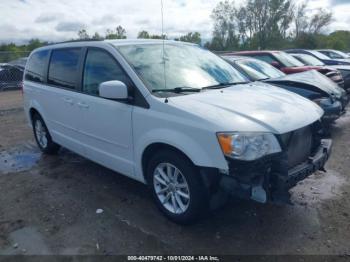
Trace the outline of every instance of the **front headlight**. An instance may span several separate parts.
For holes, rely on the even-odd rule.
[[[234,132],[230,133],[217,133],[218,140],[224,155],[232,158],[241,160],[250,161],[258,159],[266,155],[281,152],[281,148],[275,136],[271,133],[249,133]]]

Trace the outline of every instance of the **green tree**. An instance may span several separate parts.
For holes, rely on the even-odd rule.
[[[323,9],[319,9],[317,13],[312,16],[309,22],[308,31],[312,34],[317,34],[321,33],[323,29],[329,25],[332,21],[332,16],[333,18],[332,12],[329,12]]]
[[[216,7],[212,11],[211,17],[214,23],[213,38],[212,42],[210,45],[211,49],[218,50],[229,50],[236,49],[239,45],[239,40],[237,36],[237,28],[238,28],[235,17],[236,10],[234,6],[234,1],[225,0],[218,3]]]
[[[97,40],[103,40],[103,38],[98,32],[94,32],[96,33],[92,36],[92,39]]]
[[[125,39],[127,38],[126,34],[126,30],[120,25],[116,27],[115,30],[107,29],[105,39]]]
[[[339,30],[332,33],[327,37],[327,46],[325,47],[330,48],[345,51],[349,51],[350,49],[350,31]]]
[[[88,34],[86,29],[83,29],[79,30],[78,34],[78,38],[81,40],[89,40],[90,38],[89,34]]]
[[[191,32],[187,33],[187,34],[180,37],[179,40],[184,42],[188,42],[197,44],[201,44],[201,34],[198,32]]]
[[[168,39],[167,35],[165,34],[161,35],[151,35],[150,38],[153,39]]]
[[[142,39],[147,39],[151,38],[150,34],[146,31],[142,30],[144,31],[140,31],[138,34],[137,38]]]
[[[23,51],[31,51],[37,48],[47,45],[49,43],[46,41],[42,41],[38,39],[33,39],[29,40],[28,46],[27,44],[24,49],[23,47],[22,50]]]

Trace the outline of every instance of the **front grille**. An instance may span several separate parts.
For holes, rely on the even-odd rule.
[[[307,126],[297,130],[281,135],[281,139],[287,154],[288,162],[288,169],[292,168],[308,160],[310,155],[311,157],[314,146],[315,140],[314,142],[313,127],[311,126]]]

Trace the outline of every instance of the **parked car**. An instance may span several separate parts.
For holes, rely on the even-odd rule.
[[[300,95],[313,101],[319,105],[325,112],[325,113],[322,119],[325,125],[329,125],[339,118],[345,108],[347,97],[345,92],[339,88],[331,81],[321,74],[314,70],[290,75],[286,75],[269,64],[257,59],[244,57],[232,56],[222,56],[228,61],[238,70],[245,75],[252,81],[260,81],[277,86]],[[328,81],[336,87],[327,85]],[[344,107],[342,104],[343,98],[344,100]]]
[[[321,49],[316,51],[322,53],[328,57],[332,59],[339,59],[348,62],[350,62],[350,56],[347,54],[343,52],[337,50],[327,49]]]
[[[316,70],[325,75],[332,78],[332,80],[338,81],[339,72],[335,69],[327,67],[305,65],[291,55],[281,51],[244,51],[235,53],[236,55],[240,55],[252,57],[261,60],[270,64],[287,74],[291,74],[303,72],[311,70]],[[338,75],[337,77],[334,76]]]
[[[337,82],[340,86],[344,88],[349,94],[350,92],[350,65],[334,65],[332,66],[327,66],[328,67],[332,67],[338,71],[339,72],[340,72],[343,83],[341,81]],[[313,65],[317,64],[322,66],[326,65],[320,60],[319,60],[315,57],[305,54],[290,54],[305,64],[309,65]],[[337,78],[334,74],[332,79],[334,82]],[[332,75],[327,75],[330,76]]]
[[[0,91],[18,89],[22,87],[23,73],[23,69],[9,64],[4,64],[0,66]]]
[[[284,51],[290,54],[307,54],[312,56],[320,60],[326,65],[350,65],[350,62],[345,61],[340,59],[332,59],[318,51],[314,50],[300,49],[290,49]]]
[[[54,154],[62,146],[113,170],[148,185],[159,209],[169,218],[178,223],[191,223],[216,205],[217,200],[229,194],[265,203],[271,201],[289,201],[289,189],[316,170],[322,170],[330,154],[332,140],[322,138],[321,118],[324,111],[314,103],[300,96],[276,87],[245,83],[247,79],[222,58],[194,44],[172,41],[150,40],[114,40],[62,43],[36,49],[30,56],[25,70],[24,91],[24,108],[39,148],[45,153]]]

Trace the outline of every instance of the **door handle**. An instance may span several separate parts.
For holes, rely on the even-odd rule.
[[[72,99],[68,98],[63,98],[64,102],[69,104],[72,105],[74,104],[72,103],[74,103]]]
[[[83,102],[78,102],[77,105],[82,108],[89,108],[89,105]]]

